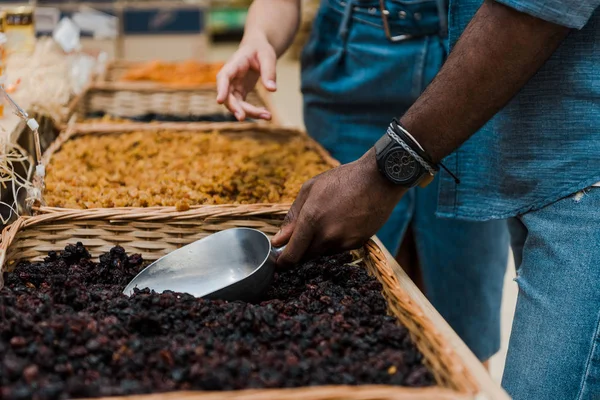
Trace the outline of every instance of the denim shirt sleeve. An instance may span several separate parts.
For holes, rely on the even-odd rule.
[[[555,23],[566,27],[580,29],[584,27],[594,12],[596,8],[600,6],[600,0],[495,0],[498,2],[517,10],[549,22]]]

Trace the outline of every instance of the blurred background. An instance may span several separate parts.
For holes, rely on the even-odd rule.
[[[241,38],[250,0],[185,0],[152,1],[136,0],[116,1],[104,0],[88,1],[58,0],[8,1],[0,0],[0,8],[8,13],[23,13],[32,12],[36,37],[52,36],[63,19],[68,18],[80,31],[80,43],[85,52],[104,55],[109,63],[113,60],[136,61],[150,61],[154,60],[171,61],[195,60],[200,61],[224,61],[232,54]],[[301,108],[299,93],[298,60],[302,48],[309,35],[311,25],[319,4],[319,0],[303,0],[302,26],[294,44],[282,61],[278,72],[286,93],[277,93],[274,100],[280,105],[282,120],[284,124],[302,127]]]

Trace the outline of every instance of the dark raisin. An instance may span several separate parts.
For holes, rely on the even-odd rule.
[[[386,303],[381,293],[382,285],[361,267],[347,264],[353,258],[348,253],[311,261],[290,270],[277,271],[272,285],[257,304],[204,300],[182,293],[166,292],[158,294],[146,289],[136,289],[130,299],[122,294],[122,288],[145,266],[141,255],[126,255],[123,248],[115,247],[94,262],[83,244],[67,245],[62,252],[50,252],[43,262],[17,264],[13,272],[3,274],[6,286],[0,292],[0,393],[2,399],[32,399],[49,400],[79,397],[119,396],[178,390],[223,390],[339,384],[348,385],[375,384],[413,386],[427,386],[435,384],[408,332],[386,313]]]

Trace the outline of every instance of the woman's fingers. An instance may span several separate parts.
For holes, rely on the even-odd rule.
[[[265,48],[257,53],[257,57],[259,65],[260,76],[264,86],[270,91],[275,91],[277,87],[276,82],[276,55],[272,48]]]
[[[276,90],[276,55],[272,48],[266,48],[253,52],[240,49],[223,67],[217,75],[217,102],[226,106],[235,116],[237,120],[242,121],[248,117],[258,119],[270,120],[272,116],[270,112],[264,108],[255,106],[245,101],[245,93],[252,88],[248,87],[254,85],[260,73],[264,86],[271,91]]]
[[[245,101],[241,101],[241,105],[247,117],[258,119],[269,120],[271,119],[271,114],[266,108],[262,107],[258,107],[251,104]]]
[[[231,91],[231,87],[235,79],[243,77],[248,72],[250,65],[249,61],[245,55],[238,52],[224,65],[217,75],[217,102],[221,104],[225,104]]]
[[[217,75],[217,99],[216,99],[219,104],[224,104],[226,101],[230,91],[230,85],[234,75],[236,71],[234,66],[228,63],[223,67]]]
[[[246,118],[246,114],[242,105],[242,100],[232,92],[227,98],[225,102],[225,106],[232,112],[238,121],[242,121]]]

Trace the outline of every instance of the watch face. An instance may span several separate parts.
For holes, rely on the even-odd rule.
[[[417,161],[405,150],[397,147],[388,153],[385,158],[385,172],[388,177],[395,182],[400,184],[404,183],[411,182],[419,172],[419,166]]]

